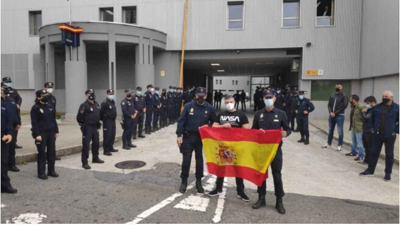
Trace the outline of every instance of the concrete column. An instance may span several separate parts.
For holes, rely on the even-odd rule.
[[[45,64],[46,78],[45,76],[46,81],[55,82],[55,59],[54,46],[51,44],[50,44],[48,36],[46,36],[45,49]],[[55,89],[57,85],[58,84],[55,84]],[[42,84],[42,88],[44,84],[45,83]]]
[[[85,44],[81,39],[79,47],[73,47],[71,53],[71,61],[70,58],[69,51],[69,47],[66,47],[65,75],[66,109],[66,120],[75,120],[80,104],[85,101],[85,92],[87,89],[87,73],[86,50]]]
[[[112,89],[116,90],[116,48],[115,33],[109,33],[108,50],[109,54],[109,89],[114,88]]]
[[[154,86],[155,81],[154,72],[153,57],[153,53],[152,55],[153,48],[151,44],[150,43],[146,43],[144,42],[142,37],[141,36],[139,44],[135,47],[135,58],[136,62],[135,67],[135,85],[137,86],[141,86],[144,88],[149,84],[153,84]],[[149,55],[147,54],[150,54],[150,61],[147,59],[149,59]],[[150,52],[149,49],[149,45],[150,47]]]

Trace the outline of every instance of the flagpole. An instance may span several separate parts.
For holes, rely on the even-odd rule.
[[[183,90],[183,71],[184,61],[185,51],[186,33],[187,24],[188,6],[188,0],[186,0],[185,4],[184,19],[183,29],[182,40],[182,47],[181,60],[180,71],[179,84],[179,88],[180,86]],[[183,103],[181,103],[181,108],[180,106],[181,112],[183,109]]]
[[[71,1],[73,0],[68,0],[69,2],[69,15],[70,25],[72,25],[72,21],[71,16],[72,12],[71,7]]]

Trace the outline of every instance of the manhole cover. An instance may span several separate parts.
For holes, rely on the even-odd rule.
[[[130,161],[126,161],[120,162],[115,165],[117,168],[124,169],[134,169],[143,167],[147,164],[146,163],[142,161],[137,161],[134,160]]]

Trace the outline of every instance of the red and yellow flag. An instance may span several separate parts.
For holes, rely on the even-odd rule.
[[[267,170],[275,156],[282,138],[279,130],[265,130],[265,132],[258,130],[250,129],[228,128],[230,129],[222,128],[203,127],[205,128],[200,128],[200,132],[209,173],[221,177],[237,177],[245,179],[261,187],[262,182],[269,176]]]

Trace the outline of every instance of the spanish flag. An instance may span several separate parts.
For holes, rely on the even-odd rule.
[[[201,136],[208,169],[209,173],[221,177],[237,177],[245,179],[261,187],[262,182],[268,177],[268,168],[275,156],[282,138],[280,131],[282,130],[265,130],[265,134],[263,131],[251,129],[229,128],[219,128],[205,127],[199,129]]]

